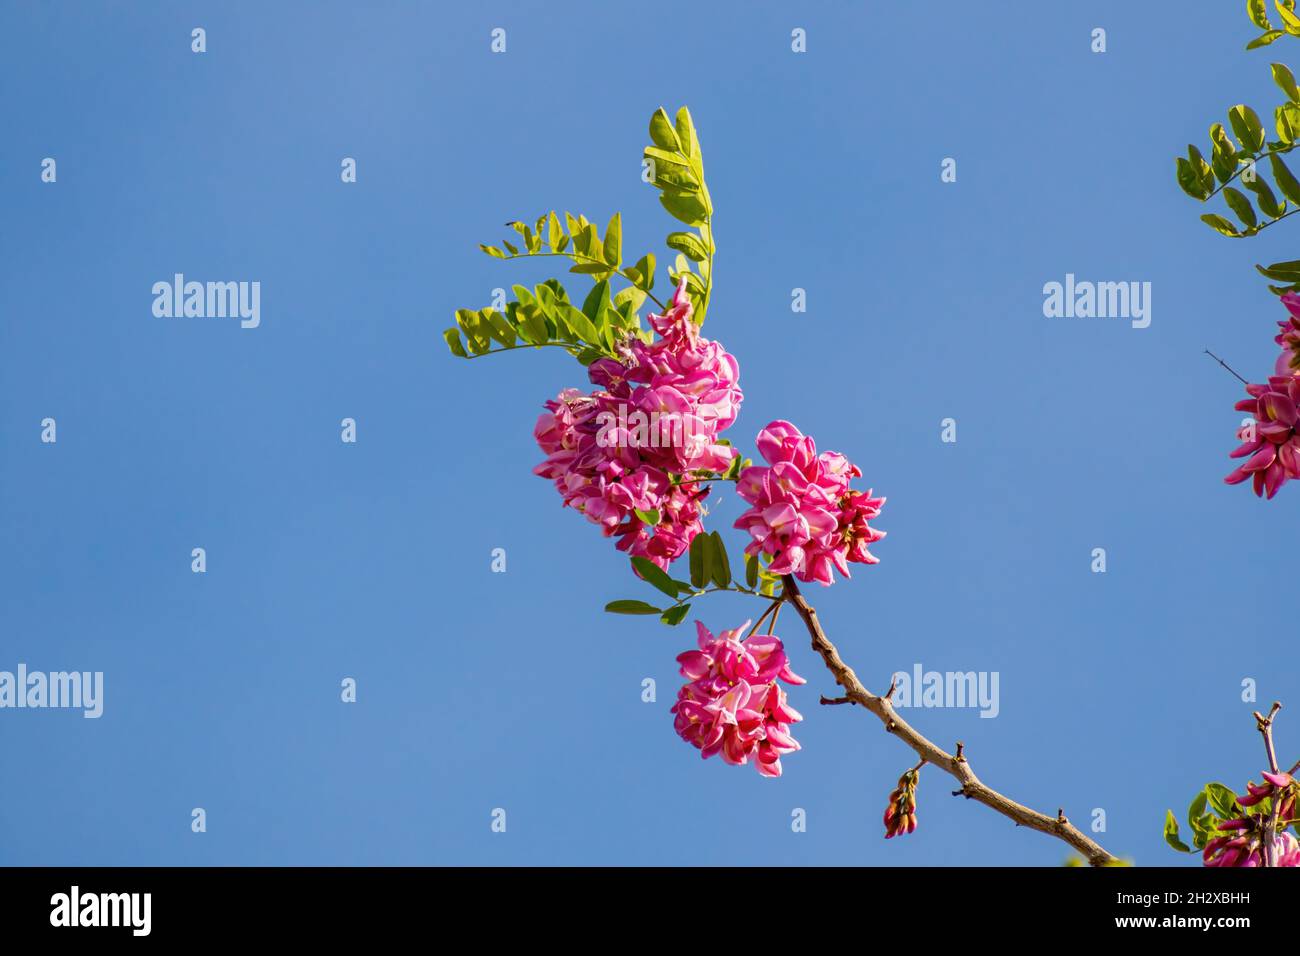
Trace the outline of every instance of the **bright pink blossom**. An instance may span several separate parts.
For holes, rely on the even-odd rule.
[[[1250,384],[1246,389],[1251,398],[1237,402],[1235,409],[1252,413],[1256,420],[1240,429],[1237,438],[1244,443],[1230,454],[1232,458],[1248,459],[1224,479],[1227,484],[1237,484],[1251,477],[1256,495],[1272,498],[1287,481],[1300,476],[1300,436],[1296,433],[1300,422],[1300,376],[1272,376],[1266,385]]]
[[[792,671],[780,638],[767,634],[741,639],[751,622],[747,621],[737,628],[715,636],[701,623],[697,622],[698,649],[679,654],[680,673],[687,678],[671,711],[675,716],[674,726],[680,737],[700,750],[703,759],[720,753],[727,764],[744,765],[753,757],[759,774],[773,778],[782,774],[781,756],[801,748],[790,732],[790,725],[803,719],[789,704],[778,680],[794,685],[806,682]]]
[[[1284,350],[1276,363],[1275,375],[1300,374],[1300,295],[1294,292],[1287,292],[1280,299],[1289,312],[1288,318],[1278,322],[1280,330],[1274,341]]]
[[[718,440],[719,433],[734,422],[743,399],[736,360],[717,343],[702,338],[692,319],[692,306],[683,280],[665,313],[647,317],[658,338],[650,344],[632,335],[619,348],[620,359],[604,358],[590,364],[587,376],[599,389],[587,395],[571,387],[548,403],[533,432],[547,459],[533,471],[554,481],[565,505],[577,509],[617,540],[619,550],[646,557],[662,568],[684,553],[700,530],[707,488],[687,479],[697,472],[724,472],[738,452]],[[636,513],[658,513],[658,523],[651,528]]]
[[[833,581],[832,567],[848,578],[848,562],[879,563],[868,547],[886,534],[868,524],[877,517],[886,499],[850,488],[850,479],[861,476],[861,471],[838,452],[817,453],[815,442],[787,421],[773,421],[757,435],[757,449],[769,465],[744,468],[739,477],[736,491],[752,506],[734,524],[749,533],[752,539],[745,552],[752,555],[765,554],[771,557],[770,571],[775,574],[793,574],[802,581],[818,581],[827,586]]]
[[[1273,865],[1279,867],[1300,867],[1300,842],[1285,829],[1294,812],[1297,791],[1300,787],[1289,773],[1265,771],[1262,775],[1264,782],[1257,786],[1253,781],[1247,782],[1247,794],[1236,796],[1236,804],[1242,808],[1256,807],[1267,799],[1275,801],[1274,805],[1241,817],[1218,822],[1219,835],[1208,841],[1203,851],[1203,865],[1213,867],[1258,867],[1264,865],[1264,836],[1268,833],[1269,820],[1275,813],[1280,829],[1274,833],[1272,847]]]

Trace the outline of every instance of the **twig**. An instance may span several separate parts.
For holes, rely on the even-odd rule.
[[[833,702],[850,701],[864,707],[879,718],[888,730],[905,742],[924,760],[953,776],[962,785],[956,793],[981,803],[1015,822],[1055,837],[1065,842],[1081,853],[1093,866],[1100,866],[1117,862],[1116,858],[1066,820],[1062,809],[1056,817],[1042,814],[1014,801],[983,784],[972,770],[960,744],[956,756],[948,753],[923,736],[898,715],[890,696],[877,696],[865,688],[822,629],[815,610],[802,595],[793,576],[787,575],[782,577],[784,600],[792,604],[809,632],[814,650],[820,655],[837,682],[846,691],[846,697]]]
[[[1257,711],[1253,714],[1257,722],[1257,728],[1260,732],[1264,741],[1270,772],[1275,774],[1279,772],[1272,733],[1273,720],[1282,705],[1275,701],[1266,717]],[[1276,867],[1275,841],[1277,830],[1277,820],[1280,802],[1280,795],[1276,795],[1272,801],[1266,827],[1263,834],[1262,851],[1262,863],[1264,867]]]
[[[1244,384],[1249,385],[1249,382],[1239,374],[1223,360],[1206,348],[1203,353],[1210,356],[1214,359],[1240,381]]]

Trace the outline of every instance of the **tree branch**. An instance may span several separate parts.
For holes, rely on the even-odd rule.
[[[1271,802],[1271,807],[1262,839],[1262,862],[1264,867],[1276,867],[1276,838],[1279,808],[1281,796],[1279,793]],[[1274,702],[1268,716],[1262,715],[1257,711],[1253,714],[1257,722],[1257,727],[1263,738],[1270,772],[1275,774],[1279,772],[1272,733],[1273,720],[1282,706],[1280,702]]]
[[[847,697],[832,701],[823,698],[823,703],[838,703],[844,700],[859,704],[880,719],[887,730],[900,738],[924,760],[954,777],[961,786],[953,795],[961,795],[985,805],[1016,823],[1058,838],[1078,851],[1095,867],[1118,862],[1109,852],[1068,822],[1061,810],[1055,817],[1040,813],[1014,801],[983,784],[973,772],[960,744],[956,756],[946,752],[910,726],[896,711],[890,694],[880,696],[869,692],[845,662],[820,625],[816,611],[802,595],[793,577],[785,574],[783,599],[794,607],[810,634],[813,649],[820,655],[837,682],[845,691]]]

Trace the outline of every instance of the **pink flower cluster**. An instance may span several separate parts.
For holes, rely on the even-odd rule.
[[[753,757],[759,774],[769,777],[781,776],[781,755],[801,749],[790,733],[790,725],[803,719],[800,714],[788,705],[785,692],[776,681],[802,685],[806,681],[792,672],[781,641],[773,635],[758,635],[740,639],[750,624],[748,620],[739,627],[715,637],[702,623],[697,622],[699,649],[679,654],[680,673],[688,679],[671,710],[675,715],[674,728],[684,740],[699,748],[704,759],[720,753],[727,764],[744,765]]]
[[[769,569],[773,574],[793,574],[800,580],[832,584],[834,568],[848,578],[848,562],[879,563],[868,547],[887,534],[868,525],[877,516],[886,499],[849,488],[850,479],[861,476],[861,471],[838,452],[817,453],[815,442],[787,421],[771,422],[757,437],[757,449],[769,465],[746,467],[740,474],[736,491],[751,507],[734,524],[749,533],[753,541],[745,548],[747,554],[768,554],[772,559]]]
[[[1228,831],[1208,841],[1203,851],[1203,862],[1206,867],[1259,867],[1265,865],[1263,840],[1267,830],[1267,815],[1260,813],[1220,822],[1217,826],[1218,831]],[[1290,774],[1263,772],[1264,783],[1258,786],[1251,782],[1247,784],[1247,794],[1236,798],[1237,804],[1243,808],[1255,806],[1269,797],[1277,800],[1277,818],[1284,822],[1292,818],[1295,807],[1297,786]],[[1272,867],[1300,867],[1300,841],[1284,829],[1273,834],[1272,852],[1273,858]]]
[[[1252,477],[1255,494],[1272,498],[1287,481],[1300,477],[1300,436],[1296,433],[1300,424],[1300,375],[1276,375],[1270,377],[1267,385],[1249,384],[1246,389],[1251,398],[1239,401],[1235,406],[1236,410],[1250,412],[1256,420],[1240,428],[1236,437],[1244,443],[1230,454],[1232,458],[1250,457],[1223,480],[1229,484],[1236,484]]]
[[[1286,292],[1281,298],[1289,313],[1288,319],[1279,322],[1280,331],[1274,340],[1282,349],[1275,362],[1274,373],[1265,384],[1250,384],[1245,387],[1249,397],[1235,404],[1236,410],[1250,412],[1256,420],[1240,428],[1236,436],[1243,444],[1231,453],[1230,458],[1248,458],[1224,479],[1227,484],[1237,484],[1251,478],[1255,495],[1271,499],[1288,480],[1300,478],[1300,375],[1300,295]]]
[[[1289,312],[1288,318],[1279,322],[1279,333],[1274,340],[1283,350],[1276,363],[1275,374],[1279,375],[1292,374],[1300,374],[1300,295],[1294,292],[1287,292],[1280,299]]]
[[[603,528],[604,535],[617,537],[619,550],[646,557],[663,568],[686,551],[693,537],[701,531],[702,501],[709,491],[689,479],[695,471],[724,472],[738,452],[729,445],[719,444],[718,435],[735,421],[743,396],[738,384],[738,363],[721,345],[699,336],[684,279],[665,314],[647,316],[658,337],[651,345],[634,336],[620,348],[620,359],[599,359],[588,368],[590,381],[599,388],[588,395],[569,388],[545,405],[547,412],[540,417],[533,433],[547,459],[533,470],[537,475],[553,480],[566,506],[577,509]],[[651,528],[636,515],[637,511],[658,513],[658,524]]]

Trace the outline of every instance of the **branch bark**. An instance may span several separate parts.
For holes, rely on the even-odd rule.
[[[845,663],[821,626],[816,611],[803,596],[793,576],[785,575],[783,579],[785,601],[793,606],[808,630],[814,650],[820,655],[847,698],[823,699],[823,703],[855,703],[865,708],[881,720],[886,730],[898,737],[927,762],[951,775],[961,786],[953,793],[977,801],[1017,823],[1060,839],[1082,854],[1092,866],[1099,866],[1119,862],[1115,857],[1069,822],[1061,809],[1054,817],[1033,810],[1005,796],[982,783],[971,768],[959,743],[957,755],[950,754],[929,740],[899,716],[892,702],[893,687],[883,696],[872,693],[862,684],[851,667]]]

